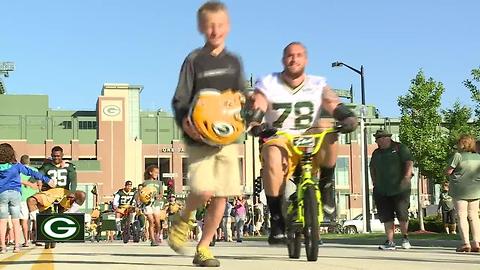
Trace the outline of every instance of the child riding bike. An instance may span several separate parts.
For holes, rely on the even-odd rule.
[[[321,118],[323,112],[332,117],[342,125],[340,132],[345,133],[352,132],[357,127],[357,119],[354,113],[342,103],[337,95],[327,84],[325,78],[306,74],[305,69],[307,62],[307,49],[301,42],[293,42],[284,47],[282,61],[284,68],[282,72],[272,73],[260,79],[256,83],[250,106],[246,109],[247,122],[251,128],[251,135],[262,135],[265,139],[261,148],[262,168],[262,174],[270,215],[271,230],[268,239],[269,244],[284,244],[286,240],[286,226],[282,212],[282,200],[286,181],[292,176],[295,168],[301,159],[301,155],[292,151],[288,144],[288,139],[281,136],[271,136],[275,133],[261,133],[264,129],[260,123],[295,135],[303,134],[309,130],[314,133],[316,128],[328,128],[332,124]],[[319,150],[313,158],[313,172],[320,170],[324,181],[328,181],[332,177],[337,157],[337,134],[327,134]]]
[[[129,224],[133,223],[135,217],[134,204],[135,204],[134,199],[135,192],[132,189],[132,181],[127,180],[123,189],[118,190],[115,194],[113,202],[113,209],[115,212],[115,218],[117,233],[117,238],[123,238],[125,241],[125,234],[130,232],[124,232],[122,224],[126,222],[125,221]]]

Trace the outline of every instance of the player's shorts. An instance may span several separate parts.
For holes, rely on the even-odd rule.
[[[240,168],[238,158],[238,154],[239,150],[237,145],[232,144],[224,146],[220,148],[206,145],[187,145],[187,152],[189,156],[189,171],[190,191],[196,193],[209,192],[213,192],[214,196],[220,197],[237,196],[241,194],[241,189]]]
[[[22,201],[20,204],[20,214],[19,219],[24,220],[28,220],[29,218],[29,213],[28,206],[26,201]]]
[[[144,210],[144,214],[149,215],[153,214],[160,217],[160,220],[166,220],[167,216],[166,210],[163,209],[159,206],[145,206]]]
[[[39,204],[39,210],[40,212],[44,211],[50,207],[56,202],[60,202],[58,203],[65,209],[69,209],[71,206],[72,202],[71,200],[67,198],[67,195],[71,193],[69,190],[62,188],[54,188],[49,190],[40,192],[32,196],[36,199]]]
[[[126,211],[132,207],[134,206],[127,204],[123,205],[118,206],[115,212],[124,215]]]
[[[283,137],[279,136],[281,137],[275,137],[267,140],[263,143],[262,148],[268,146],[275,146],[280,147],[280,148],[285,150],[288,156],[287,160],[288,162],[288,166],[287,170],[285,177],[285,179],[290,179],[292,176],[296,168],[300,161],[302,156],[297,154],[292,148],[290,143],[287,138]],[[318,170],[318,166],[315,161],[314,163],[313,161],[312,175],[316,175],[316,173]]]
[[[144,213],[147,215],[153,214],[157,214],[160,213],[161,209],[160,206],[156,206],[148,205],[150,206],[145,206],[144,209]]]

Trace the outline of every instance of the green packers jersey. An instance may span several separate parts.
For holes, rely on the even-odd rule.
[[[162,186],[161,182],[156,180],[145,180],[143,183],[144,187],[154,187],[156,191],[155,195],[159,194],[161,190]]]
[[[132,191],[127,192],[123,189],[119,189],[121,190],[118,190],[115,196],[118,196],[119,198],[119,205],[134,205],[134,199],[135,191],[131,190]]]
[[[160,209],[164,209],[166,206],[166,201],[163,197],[160,199],[156,199],[156,200],[152,202],[152,206],[157,207],[157,205]]]
[[[143,182],[144,188],[149,187],[153,187],[155,190],[154,194],[152,194],[152,198],[156,198],[151,202],[148,204],[146,205],[154,206],[158,206],[161,208],[163,208],[165,204],[165,200],[162,198],[163,199],[158,199],[157,200],[157,195],[162,193],[163,187],[162,183],[160,181],[154,180],[146,180]]]
[[[55,188],[64,188],[70,190],[76,190],[77,180],[76,168],[75,168],[74,164],[69,162],[65,162],[64,166],[57,166],[50,162],[49,163],[45,163],[40,167],[39,171],[48,176],[52,179],[55,179],[57,183]],[[42,184],[42,191],[47,190],[52,188],[46,184]]]

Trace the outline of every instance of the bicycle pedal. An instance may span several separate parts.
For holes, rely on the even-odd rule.
[[[289,222],[287,226],[287,230],[291,232],[292,231],[296,231],[302,228],[303,226],[304,225],[300,222],[294,221],[290,221],[292,222]]]

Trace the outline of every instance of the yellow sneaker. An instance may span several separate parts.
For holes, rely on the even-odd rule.
[[[211,252],[208,247],[197,247],[197,250],[194,257],[193,262],[194,265],[204,267],[218,267],[221,265],[220,264],[219,260],[215,258]]]
[[[169,229],[168,236],[168,243],[170,247],[176,252],[181,254],[185,254],[184,248],[188,239],[189,231],[194,227],[192,226],[193,222],[191,221],[185,221],[181,218],[179,214],[174,216],[174,220],[172,225]]]

